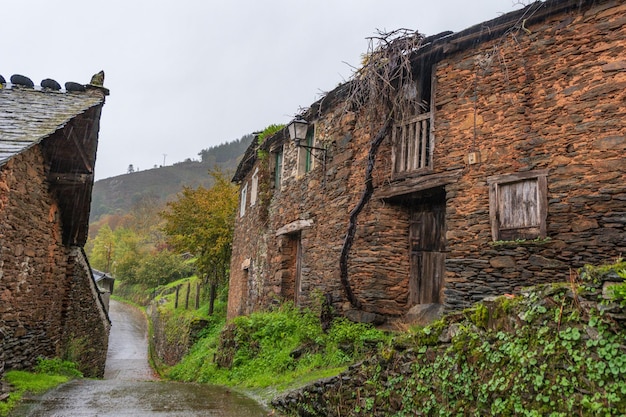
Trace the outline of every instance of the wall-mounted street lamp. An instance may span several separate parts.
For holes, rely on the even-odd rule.
[[[294,143],[296,147],[299,147],[301,141],[306,139],[306,135],[308,128],[308,122],[300,117],[297,117],[289,123],[288,128],[289,134],[291,139]]]
[[[325,186],[326,168],[326,156],[327,150],[324,148],[306,145],[306,137],[309,125],[307,121],[299,116],[292,120],[287,127],[290,137],[296,147],[302,148],[306,149],[309,154],[319,160],[323,162],[323,183]],[[312,151],[321,151],[321,155],[317,155]]]

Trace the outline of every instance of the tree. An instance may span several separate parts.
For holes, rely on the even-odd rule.
[[[114,255],[111,272],[117,277],[124,279],[131,283],[137,282],[137,271],[139,267],[141,259],[146,255],[147,251],[141,244],[141,237],[131,229],[123,227],[118,227],[114,232],[116,248]]]
[[[106,224],[101,227],[93,241],[92,249],[90,252],[90,262],[93,267],[108,273],[110,271],[114,254],[115,246],[115,237],[111,228]]]
[[[161,250],[146,256],[140,261],[136,273],[136,281],[151,287],[155,287],[169,283],[185,276],[189,273],[182,257],[178,254],[173,253],[167,250]]]
[[[141,237],[143,243],[147,244],[153,247],[159,247],[164,239],[162,231],[161,218],[159,214],[164,205],[160,201],[159,197],[153,193],[145,193],[134,198],[132,207],[125,217],[123,226],[129,228]]]
[[[141,248],[139,236],[133,231],[127,228],[119,227],[113,231],[107,223],[100,228],[91,245],[91,249],[89,253],[90,264],[95,268],[113,274],[117,277],[133,282],[135,278],[140,259],[146,251]]]
[[[209,314],[212,314],[215,297],[218,285],[227,281],[229,263],[231,255],[234,224],[238,197],[238,187],[230,182],[221,171],[215,170],[210,172],[215,184],[209,190],[201,186],[194,190],[186,186],[175,201],[167,203],[167,209],[160,214],[165,221],[164,229],[168,242],[177,250],[181,252],[190,252],[196,256],[196,267],[200,276],[205,276],[205,282],[210,282],[210,299]]]

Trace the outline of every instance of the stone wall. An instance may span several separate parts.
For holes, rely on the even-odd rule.
[[[538,411],[542,405],[541,394],[552,396],[548,411],[566,411],[565,415],[591,415],[583,396],[587,394],[600,396],[605,388],[623,381],[621,375],[603,375],[596,379],[597,386],[589,388],[590,371],[581,383],[576,372],[570,369],[572,358],[582,355],[581,362],[606,360],[593,346],[603,346],[624,331],[626,308],[607,301],[604,295],[607,285],[616,285],[618,264],[611,270],[597,271],[586,267],[586,276],[579,289],[573,291],[570,285],[542,285],[528,289],[514,301],[507,297],[491,297],[472,310],[449,314],[421,334],[404,332],[365,355],[362,361],[352,365],[338,375],[315,381],[276,397],[270,402],[278,413],[290,416],[321,416],[474,415],[517,415],[512,408],[496,412],[492,405],[503,399],[515,398],[515,392],[522,392],[521,402],[526,410]],[[577,387],[565,394],[555,391],[554,384],[533,384],[528,382],[539,374],[551,382],[559,374],[572,379],[573,384],[586,384],[585,388]],[[579,313],[593,311],[604,310],[603,324],[597,327],[587,326],[589,316]],[[563,343],[562,334],[581,329],[582,338],[571,345]],[[518,340],[518,354],[508,355],[503,351],[514,351],[512,340]],[[529,365],[528,357],[534,357],[541,366]],[[619,405],[606,402],[608,409],[619,409]],[[557,345],[556,350],[544,351],[546,345]],[[542,344],[536,340],[537,331],[541,332]],[[442,408],[432,407],[434,397]],[[493,390],[495,384],[504,388]],[[453,406],[451,400],[461,400]],[[468,379],[468,373],[477,377]],[[565,320],[554,318],[561,315]]]
[[[152,351],[160,363],[164,363],[168,366],[172,366],[181,361],[184,356],[198,339],[201,332],[208,324],[206,320],[198,318],[190,321],[186,320],[184,316],[177,316],[176,313],[166,309],[159,309],[158,301],[154,301],[147,307],[147,314],[149,315],[152,327],[152,338],[150,341]]]
[[[35,146],[6,162],[0,169],[0,328],[3,334],[1,349],[4,353],[5,369],[27,369],[34,366],[38,357],[66,357],[68,352],[69,335],[86,340],[86,350],[94,350],[84,358],[76,358],[88,376],[98,376],[103,372],[108,338],[108,329],[102,322],[100,300],[93,298],[90,275],[77,266],[77,259],[73,254],[73,249],[62,245],[62,227],[58,204],[48,188],[45,177],[44,161],[39,147]]]
[[[358,125],[356,115],[339,110],[316,123],[316,147],[328,147],[326,174],[322,172],[322,161],[316,159],[313,171],[298,176],[297,167],[298,149],[291,143],[284,143],[284,167],[281,187],[273,188],[270,164],[259,171],[270,174],[261,177],[260,182],[272,197],[269,201],[261,201],[252,206],[248,203],[245,215],[238,217],[235,232],[229,293],[229,317],[248,313],[257,308],[293,298],[294,266],[294,251],[288,239],[300,239],[302,263],[299,304],[305,306],[314,302],[321,294],[330,293],[337,308],[345,311],[352,309],[345,301],[339,275],[339,257],[348,223],[349,213],[358,200],[364,185],[364,175],[367,151],[362,145],[369,140],[369,127]],[[374,199],[363,214],[349,266],[354,288],[366,311],[382,314],[401,315],[406,307],[407,295],[408,268],[406,228],[408,213]],[[263,223],[259,221],[259,213],[265,211],[267,218]],[[250,184],[249,176],[244,183]],[[359,141],[353,140],[358,134]]]
[[[70,254],[67,281],[68,291],[67,296],[68,302],[62,320],[63,329],[62,342],[62,355],[79,364],[79,368],[84,375],[95,377],[100,377],[104,376],[105,365],[108,348],[108,340],[111,324],[106,310],[100,296],[97,285],[91,275],[91,269],[87,262],[85,253],[81,248],[73,247]]]
[[[266,266],[266,242],[269,237],[267,228],[268,206],[268,199],[274,190],[270,190],[271,176],[268,159],[265,158],[259,161],[259,189],[258,198],[252,206],[248,201],[245,214],[241,217],[238,207],[233,239],[238,243],[233,245],[230,268],[229,295],[228,309],[227,314],[229,318],[251,313],[255,306],[265,305],[271,296],[268,294],[264,302],[260,301],[260,291],[271,293],[270,284],[263,281],[269,281]],[[251,182],[249,176],[245,183]]]
[[[623,58],[625,44],[624,5],[602,1],[589,10],[577,9],[522,28],[514,27],[504,36],[446,56],[434,67],[434,152],[432,169],[411,180],[437,183],[445,191],[446,269],[441,297],[447,309],[461,308],[488,295],[516,292],[523,286],[541,282],[568,280],[571,267],[608,262],[626,250],[626,196],[624,151],[626,147],[625,103],[626,67]],[[339,259],[351,212],[364,190],[368,149],[375,127],[361,114],[345,112],[341,103],[314,119],[316,146],[327,148],[325,172],[317,159],[313,171],[299,176],[297,168],[298,150],[291,142],[284,142],[283,180],[279,189],[272,188],[272,158],[256,161],[268,198],[261,204],[247,206],[245,215],[237,219],[230,279],[229,318],[290,298],[295,262],[285,239],[300,239],[301,249],[300,305],[309,305],[321,294],[330,293],[337,311],[362,322],[405,315],[409,309],[409,202],[377,197],[377,193],[398,182],[391,174],[391,142],[386,138],[378,153],[374,173],[375,194],[358,217],[357,232],[348,263],[350,284],[363,307],[357,312],[346,300],[339,273]],[[547,170],[547,240],[494,244],[491,233],[488,177],[514,173]],[[480,155],[478,164],[469,164],[468,153]],[[412,196],[420,196],[423,189],[415,189]],[[251,171],[242,184],[250,184]]]
[[[626,70],[626,30],[624,24],[626,6],[611,2],[604,2],[589,9],[559,15],[480,45],[476,48],[448,57],[437,65],[435,172],[442,172],[451,167],[463,167],[462,178],[446,187],[448,253],[445,298],[448,308],[461,308],[488,295],[517,291],[522,286],[543,282],[568,280],[572,268],[613,261],[626,247],[626,162],[624,158],[626,147]],[[547,242],[493,245],[489,217],[489,192],[486,180],[489,176],[547,169],[548,206],[547,215]],[[479,152],[481,163],[468,165],[469,152]]]

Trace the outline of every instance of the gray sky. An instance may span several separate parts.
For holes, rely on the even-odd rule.
[[[430,35],[447,30],[458,31],[521,7],[516,0],[316,0],[235,0],[227,1],[205,0],[109,0],[97,2],[81,0],[20,0],[2,10],[0,72],[6,79],[16,73],[28,76],[37,84],[44,78],[85,83],[102,68],[106,73],[105,86],[112,91],[103,110],[95,179],[125,174],[130,163],[141,170],[188,159],[199,159],[198,153],[203,149],[236,139],[274,123],[287,123],[298,111],[349,78],[368,45],[366,38],[381,30],[408,28]]]

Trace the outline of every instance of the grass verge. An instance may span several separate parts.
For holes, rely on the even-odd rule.
[[[61,359],[40,359],[34,373],[30,372],[17,370],[13,370],[6,372],[3,380],[12,386],[12,390],[5,401],[0,402],[0,417],[4,417],[8,415],[10,411],[19,404],[26,393],[39,394],[51,389],[74,378],[82,377],[82,375],[78,370],[75,363],[59,360]]]

